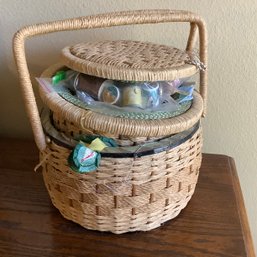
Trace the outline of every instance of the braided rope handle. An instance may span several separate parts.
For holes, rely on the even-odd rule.
[[[191,51],[195,45],[197,28],[199,32],[199,53],[200,61],[205,65],[207,65],[207,33],[204,20],[199,16],[193,13],[185,11],[161,10],[139,10],[137,11],[132,11],[116,12],[96,15],[63,20],[38,24],[24,27],[15,34],[13,40],[13,50],[19,76],[20,84],[27,114],[28,114],[36,143],[40,151],[43,151],[46,147],[46,141],[41,122],[34,94],[27,63],[25,52],[25,41],[26,39],[34,36],[56,32],[85,29],[100,28],[116,26],[138,24],[143,24],[173,22],[189,22],[191,26],[188,40],[186,50]],[[207,82],[207,71],[200,70],[200,93],[204,102],[204,108],[203,117],[206,112]]]

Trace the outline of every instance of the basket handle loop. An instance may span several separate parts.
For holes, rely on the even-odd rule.
[[[125,25],[140,24],[148,24],[172,22],[189,22],[191,26],[186,50],[191,51],[195,44],[197,27],[199,32],[199,53],[200,61],[205,65],[207,65],[207,33],[204,20],[199,16],[193,13],[186,11],[162,10],[140,10],[136,11],[132,11],[116,12],[76,18],[50,22],[27,26],[19,30],[15,35],[13,41],[13,50],[19,76],[20,83],[27,113],[31,124],[36,143],[40,151],[44,150],[46,146],[46,139],[42,127],[29,73],[25,52],[25,39],[39,35],[62,31],[67,31],[85,29],[100,28]],[[204,102],[204,106],[203,117],[206,112],[207,82],[207,71],[200,71],[200,93]]]

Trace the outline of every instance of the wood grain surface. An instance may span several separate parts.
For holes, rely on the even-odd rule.
[[[87,230],[72,222],[65,220],[53,206],[45,189],[40,171],[36,173],[32,170],[38,161],[38,152],[33,142],[24,140],[0,139],[0,257],[22,256],[31,257],[44,257],[49,256],[62,257],[93,256],[97,257],[116,256],[129,257],[133,256],[148,257],[228,257],[241,256],[255,257],[240,187],[232,159],[226,156],[205,154],[196,191],[188,206],[184,209],[178,217],[157,229],[147,232],[139,232],[116,235],[110,233],[91,231]]]

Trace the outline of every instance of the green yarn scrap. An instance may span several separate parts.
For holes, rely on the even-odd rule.
[[[66,72],[64,71],[58,71],[52,78],[52,84],[55,85],[59,83],[61,81],[65,79],[66,79]]]

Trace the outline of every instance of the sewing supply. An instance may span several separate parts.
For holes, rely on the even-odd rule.
[[[84,134],[80,135],[74,138],[78,141],[82,141],[87,144],[91,144],[94,140],[98,138],[99,139],[108,147],[117,147],[118,145],[114,139],[102,136],[92,135],[82,135]]]
[[[98,97],[99,91],[101,87],[106,80],[105,79],[81,73],[78,73],[78,74],[75,80],[74,81],[74,88],[79,91],[85,92],[91,97],[95,100],[98,100]]]
[[[87,147],[86,147],[84,143],[80,142],[81,143],[77,144],[73,151],[71,153],[68,159],[71,168],[75,171],[81,173],[89,172],[94,171],[97,169],[100,163],[101,155],[97,152],[94,151]]]
[[[121,104],[124,108],[125,106],[129,107],[137,107],[141,108],[143,107],[142,96],[142,92],[140,87],[136,85],[128,85],[123,88],[122,97],[122,104]]]
[[[61,70],[61,71],[56,72],[56,74],[52,77],[52,81],[53,85],[55,85],[59,83],[61,81],[65,79],[66,79],[66,72]]]
[[[157,107],[159,105],[160,101],[160,86],[158,82],[153,82],[155,83],[144,83],[142,87],[142,95],[143,107],[144,109]]]
[[[120,92],[119,88],[114,85],[112,80],[105,80],[102,84],[98,92],[98,97],[99,101],[105,102],[111,104],[115,104],[119,101],[120,97]]]
[[[105,148],[108,146],[99,138],[97,138],[93,140],[87,147],[94,151],[100,152]]]

